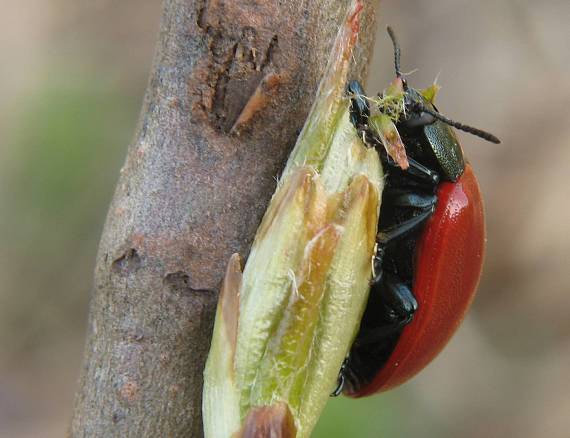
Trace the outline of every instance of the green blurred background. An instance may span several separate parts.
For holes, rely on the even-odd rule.
[[[386,22],[394,26],[401,40],[404,72],[419,68],[408,80],[419,88],[430,84],[437,74],[443,87],[438,101],[440,109],[449,116],[497,134],[504,142],[497,146],[461,134],[465,150],[478,173],[487,208],[488,250],[480,291],[472,312],[450,345],[431,366],[410,383],[390,393],[362,400],[332,399],[314,437],[569,437],[570,433],[570,186],[568,175],[570,168],[570,1],[553,1],[385,0],[379,18],[378,42],[368,85],[369,92],[381,90],[393,75],[390,43],[383,30]],[[0,18],[0,365],[0,437],[61,437],[66,431],[81,357],[95,254],[105,215],[125,152],[136,123],[150,67],[160,15],[160,1],[60,0],[3,0]]]

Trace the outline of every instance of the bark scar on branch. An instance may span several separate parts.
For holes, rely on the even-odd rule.
[[[281,78],[278,65],[279,49],[279,36],[262,31],[253,26],[235,26],[236,19],[229,22],[228,17],[235,17],[237,6],[211,1],[201,5],[198,14],[198,24],[206,36],[209,58],[205,67],[208,73],[206,82],[210,89],[202,89],[202,110],[207,113],[210,124],[219,131],[225,133],[237,133],[238,129],[251,119],[252,115],[269,103],[265,94],[277,85],[277,78]],[[244,14],[241,7],[236,13]]]

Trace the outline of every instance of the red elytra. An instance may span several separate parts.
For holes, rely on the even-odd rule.
[[[354,397],[360,397],[387,390],[397,386],[408,380],[425,367],[443,349],[459,326],[473,299],[478,283],[482,267],[485,241],[485,232],[483,203],[478,184],[470,165],[466,164],[464,172],[456,182],[442,182],[437,189],[438,199],[434,213],[428,221],[416,246],[416,267],[413,291],[418,303],[418,309],[412,322],[404,328],[395,348],[386,363],[371,382],[356,393],[350,395]]]

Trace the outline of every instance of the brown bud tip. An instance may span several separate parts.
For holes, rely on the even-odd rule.
[[[297,433],[292,414],[287,404],[282,401],[274,405],[252,408],[249,412],[245,420],[243,429],[237,438],[264,438],[268,437],[275,438],[295,438]]]
[[[237,334],[237,327],[239,315],[239,292],[242,278],[241,259],[238,253],[232,255],[228,264],[224,280],[221,291],[219,302],[222,308],[222,313],[227,333],[228,338],[235,352]]]

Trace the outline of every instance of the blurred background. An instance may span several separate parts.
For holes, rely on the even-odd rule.
[[[314,436],[323,437],[570,437],[570,184],[567,179],[570,169],[570,3],[566,0],[535,1],[385,0],[381,6],[377,45],[367,89],[369,93],[380,91],[393,76],[392,49],[384,29],[387,22],[397,30],[402,47],[402,70],[419,69],[408,77],[411,86],[429,86],[437,75],[442,86],[437,105],[448,116],[494,133],[504,142],[497,146],[460,133],[465,151],[476,170],[486,202],[488,233],[487,257],[480,289],[473,309],[457,336],[435,362],[410,383],[385,395],[355,401],[341,398],[331,400]],[[94,259],[105,215],[127,146],[134,131],[152,59],[160,15],[159,1],[3,0],[0,18],[0,317],[0,437],[61,437],[67,429],[77,375],[80,367]]]

